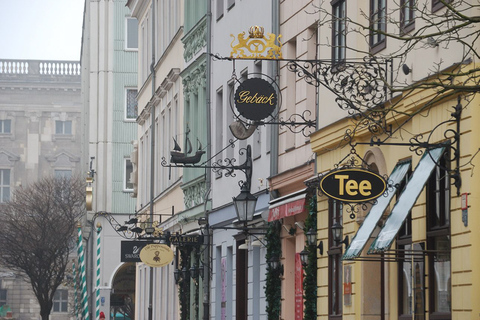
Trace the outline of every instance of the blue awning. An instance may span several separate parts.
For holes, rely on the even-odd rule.
[[[404,178],[408,171],[411,165],[411,161],[406,161],[397,164],[393,170],[388,180],[388,183],[390,187],[386,194],[378,198],[376,203],[374,204],[364,220],[363,223],[357,232],[342,258],[344,260],[348,260],[356,258],[360,255],[364,247],[370,238],[378,222],[384,213],[384,212],[390,203],[397,190],[398,186]]]
[[[412,175],[410,180],[398,200],[387,219],[384,226],[370,248],[368,254],[382,253],[389,249],[403,223],[414,205],[425,185],[433,170],[439,161],[444,151],[444,147],[431,150],[427,150],[421,159]]]

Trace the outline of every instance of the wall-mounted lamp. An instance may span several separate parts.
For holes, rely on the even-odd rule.
[[[341,240],[343,232],[343,227],[340,223],[336,222],[331,227],[334,242],[340,245],[342,243],[344,243],[348,248],[349,241],[348,236],[344,236],[346,237],[342,240]]]
[[[263,239],[263,237],[260,237],[256,239],[257,240],[252,241],[251,246],[254,247],[260,247],[264,245],[262,241]]]
[[[295,222],[295,226],[301,229],[302,230],[304,230],[305,226],[304,222],[300,221],[296,221],[298,222]]]
[[[173,273],[174,273],[174,275],[175,283],[178,284],[181,279],[181,271],[176,268]]]
[[[248,250],[248,248],[249,240],[247,239],[244,241],[246,242],[238,246],[238,249],[243,250]]]
[[[308,265],[309,259],[308,260],[309,251],[308,251],[305,249],[300,252],[300,256],[301,262],[304,267]]]
[[[409,73],[413,70],[405,64],[402,65],[402,70],[405,75],[411,74]]]
[[[195,263],[190,269],[190,275],[192,279],[198,279],[199,275],[203,278],[203,266],[197,267],[197,266]]]
[[[307,242],[309,246],[315,246],[316,244],[316,240],[317,232],[312,228],[310,228],[309,231],[306,232]],[[323,241],[320,241],[316,247],[318,250],[319,248],[319,254],[322,255],[323,255]]]
[[[272,256],[271,258],[267,260],[267,263],[271,270],[278,270],[280,275],[283,275],[284,273],[284,268],[282,264],[280,262],[279,257],[275,256]]]

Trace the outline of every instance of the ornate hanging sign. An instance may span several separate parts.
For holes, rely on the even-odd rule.
[[[320,181],[320,187],[323,193],[329,197],[344,202],[353,202],[358,203],[370,201],[375,199],[382,195],[386,190],[387,184],[384,178],[374,172],[360,168],[350,168],[348,169],[340,169],[331,171],[324,176]]]
[[[282,44],[280,41],[281,35],[276,36],[274,33],[268,33],[268,37],[265,37],[264,32],[264,28],[259,26],[252,26],[249,30],[249,35],[245,39],[245,32],[239,33],[237,39],[238,39],[238,43],[234,45],[235,40],[235,36],[231,33],[233,40],[231,44],[232,51],[230,57],[233,58],[240,58],[249,59],[253,58],[262,59],[282,59],[282,55],[281,50]]]
[[[275,89],[272,84],[267,81],[260,78],[251,78],[242,82],[237,89],[235,93],[235,106],[238,112],[244,117],[255,122],[265,119],[273,113],[277,105],[277,95]]]
[[[173,259],[174,254],[170,247],[164,244],[147,244],[140,252],[140,257],[141,261],[151,267],[162,267],[170,263]]]

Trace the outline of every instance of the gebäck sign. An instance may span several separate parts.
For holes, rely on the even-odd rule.
[[[247,119],[254,121],[259,121],[270,116],[275,109],[277,104],[277,95],[275,90],[271,83],[260,78],[251,78],[242,82],[235,93],[235,104],[236,108],[241,115]]]
[[[320,187],[323,193],[329,197],[344,202],[366,202],[377,198],[385,192],[387,184],[385,180],[380,175],[368,170],[359,168],[353,169],[342,169],[330,171],[320,181]]]

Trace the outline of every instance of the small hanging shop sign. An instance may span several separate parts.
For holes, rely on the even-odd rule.
[[[272,84],[267,81],[260,78],[250,78],[241,83],[235,93],[235,105],[238,112],[247,119],[254,121],[259,121],[265,119],[273,113],[277,105],[277,95],[275,89]]]
[[[162,267],[168,264],[172,261],[174,256],[173,252],[169,246],[164,244],[148,244],[142,249],[140,253],[140,257],[141,261],[151,267]]]
[[[362,168],[348,169],[340,169],[331,171],[324,176],[320,181],[320,187],[323,193],[329,197],[344,202],[351,202],[358,203],[370,201],[375,199],[382,195],[385,191],[387,186],[386,180],[376,173]]]

